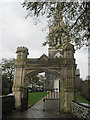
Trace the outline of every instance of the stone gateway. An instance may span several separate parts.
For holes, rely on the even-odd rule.
[[[47,72],[52,73],[59,76],[60,82],[60,111],[63,112],[70,112],[70,108],[72,100],[76,99],[75,98],[75,68],[76,68],[74,56],[74,46],[70,44],[66,44],[63,46],[62,53],[62,57],[57,57],[58,56],[60,56],[58,52],[57,54],[56,52],[56,57],[50,57],[49,57],[44,54],[39,58],[33,59],[27,58],[28,54],[28,49],[25,47],[18,47],[16,52],[17,56],[16,60],[15,61],[15,73],[13,86],[12,90],[14,95],[15,95],[15,105],[16,109],[25,110],[28,108],[28,85],[29,77],[30,77],[39,73],[43,72]]]

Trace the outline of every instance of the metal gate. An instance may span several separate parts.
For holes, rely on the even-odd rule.
[[[59,82],[59,89],[57,88],[50,88],[43,90],[48,94],[44,97],[43,102],[44,102],[43,109],[45,111],[59,111],[60,113],[60,80]]]

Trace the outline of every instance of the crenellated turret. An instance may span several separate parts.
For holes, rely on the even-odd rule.
[[[18,47],[16,52],[17,54],[17,58],[15,59],[21,59],[19,60],[23,59],[22,60],[26,59],[29,54],[28,51],[29,50],[25,47]]]

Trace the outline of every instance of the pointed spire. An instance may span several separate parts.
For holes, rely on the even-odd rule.
[[[58,30],[58,28],[60,28],[64,30],[65,32],[66,28],[66,27],[63,20],[61,7],[60,4],[62,3],[58,2],[57,4],[55,17],[54,19],[54,23]]]
[[[55,18],[54,16],[54,21],[52,25],[49,29],[49,34],[53,34],[50,36],[54,36],[52,38],[52,42],[50,43],[54,44],[49,46],[51,46],[55,45],[53,46],[57,45],[55,46],[61,45],[64,41],[64,39],[67,39],[65,34],[64,31],[67,31],[66,26],[64,23],[61,10],[60,2],[57,3],[57,4]]]

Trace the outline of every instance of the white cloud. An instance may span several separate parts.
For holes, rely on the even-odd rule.
[[[85,79],[88,74],[88,51],[84,49],[80,49],[82,50],[77,50],[75,54],[76,62],[77,66],[80,70],[81,77]]]
[[[40,55],[40,53],[45,52],[47,53],[47,49],[44,49],[48,47],[43,48],[41,47],[41,43],[45,41],[46,32],[42,32],[42,28],[46,25],[45,20],[42,25],[42,23],[39,23],[36,27],[34,24],[33,20],[29,18],[27,19],[25,19],[26,12],[25,11],[20,4],[16,3],[17,4],[11,3],[9,4],[3,4],[2,10],[3,9],[4,9],[2,19],[4,20],[1,20],[2,25],[1,29],[2,33],[2,52],[5,54],[2,54],[2,57],[4,57],[8,58],[12,56],[13,58],[17,47],[20,46],[25,46],[29,48],[27,49],[31,49],[33,53],[30,52],[30,57],[39,57]]]

